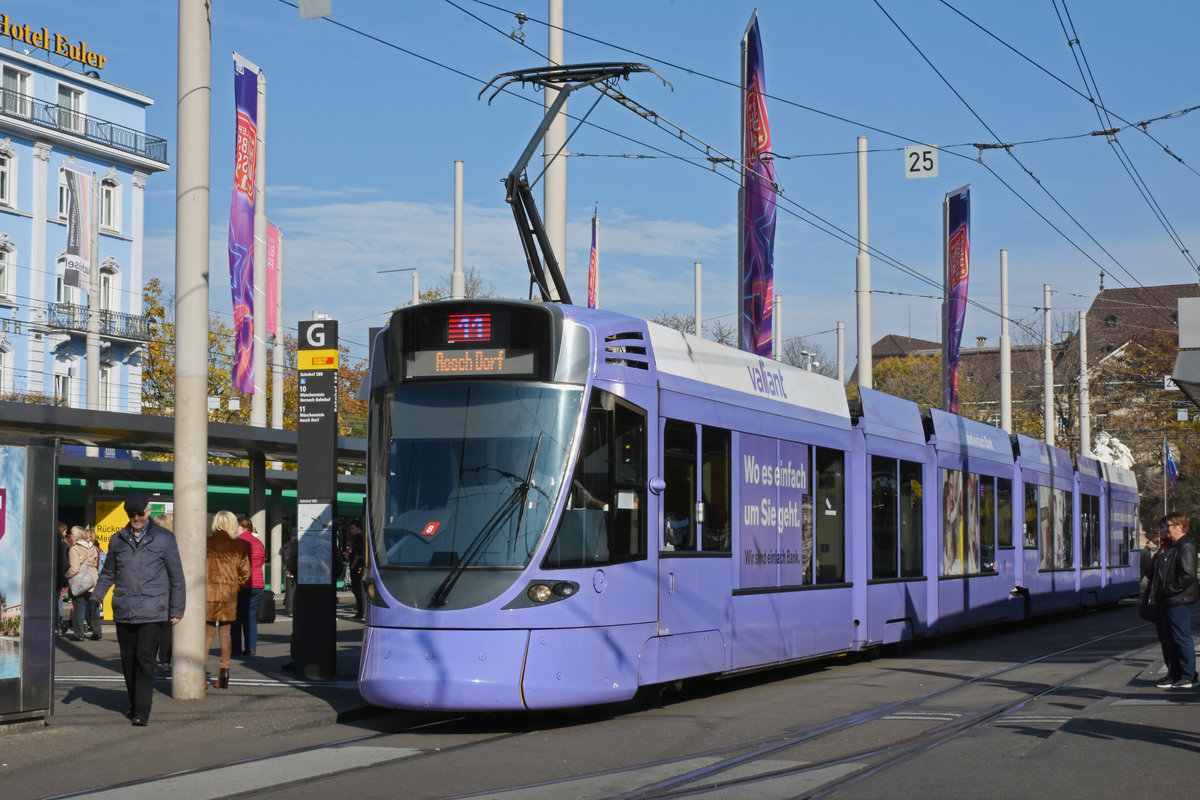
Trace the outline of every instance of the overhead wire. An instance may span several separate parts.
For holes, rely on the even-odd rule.
[[[981,150],[984,148],[990,148],[1005,149],[1014,160],[1047,195],[1072,222],[1106,255],[1139,286],[1145,287],[1102,245],[1062,205],[1042,184],[1040,180],[1018,159],[1011,153],[1011,144],[1007,145],[999,142],[1001,141],[976,114],[976,117],[993,136],[999,144],[989,145],[973,145]],[[582,39],[609,47],[667,66],[731,87],[740,89],[739,85],[725,79],[711,75],[662,59],[575,31],[565,28],[560,28],[565,32]],[[764,93],[765,98],[799,108],[803,110],[860,127],[864,129],[877,132],[912,143],[920,144],[919,140],[847,118],[798,103],[789,99],[768,93]],[[982,165],[1007,189],[1086,258],[1094,264],[1100,266],[1096,260],[1062,230],[1037,209],[1007,182],[1001,179],[997,173],[987,165]],[[1002,40],[984,29],[975,22],[942,0],[945,5],[976,26],[980,28],[1009,48],[1031,62],[1037,64],[1020,53]],[[478,4],[508,14],[513,15],[518,13],[484,0],[472,0]],[[925,58],[924,54],[920,50],[887,13],[879,6],[915,49]],[[1078,94],[1078,90],[1038,65],[1037,66],[1056,80]],[[523,14],[523,19],[533,21],[550,28],[548,22]],[[1185,113],[1193,109],[1187,109],[1181,112],[1174,112],[1161,118],[1168,118]],[[1164,150],[1179,162],[1183,163],[1181,159],[1164,146]],[[1145,127],[1151,120],[1147,120],[1141,129],[1145,133]],[[938,72],[939,76],[949,85],[948,81]],[[521,45],[532,51],[522,40]],[[961,154],[950,152],[960,157],[966,157]],[[933,68],[927,57],[926,62]],[[1117,281],[1125,285],[1118,277]],[[951,85],[951,90],[958,94]],[[967,108],[974,112],[967,103]],[[1093,135],[1102,132],[1093,132]],[[1125,121],[1130,125],[1135,124]]]
[[[1107,142],[1136,188],[1164,229],[1180,251],[1194,272],[1200,272],[1200,269],[1158,202],[1153,193],[1115,133],[1106,137]],[[1113,131],[1110,112],[1103,106],[1100,90],[1066,5],[1066,0],[1061,0],[1063,11],[1059,11],[1059,0],[1051,0],[1085,86],[1096,99],[1094,110],[1102,127]]]

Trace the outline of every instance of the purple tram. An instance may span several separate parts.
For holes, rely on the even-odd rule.
[[[457,710],[545,709],[622,701],[644,686],[788,663],[1044,613],[1108,603],[1137,592],[1136,484],[1129,473],[978,423],[865,389],[852,409],[839,382],[623,315],[552,303],[463,299],[397,310],[373,348],[369,405],[367,618],[358,685],[365,699],[379,706]]]

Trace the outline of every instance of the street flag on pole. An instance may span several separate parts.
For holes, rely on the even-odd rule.
[[[742,41],[743,87],[742,122],[743,151],[742,211],[739,222],[741,246],[740,280],[741,320],[739,338],[741,349],[768,358],[772,357],[773,251],[776,217],[776,191],[771,140],[765,100],[765,73],[761,40],[755,11]]]
[[[248,394],[254,393],[253,348],[254,282],[253,269],[256,158],[257,154],[257,132],[256,125],[258,73],[256,69],[234,53],[236,119],[235,160],[228,240],[229,261],[234,320],[235,347],[232,384],[237,391]]]
[[[278,305],[279,271],[279,247],[280,231],[273,225],[268,222],[267,255],[267,282],[266,293],[267,315],[267,334],[279,336]]]
[[[598,301],[598,261],[597,238],[598,216],[598,202],[592,218],[592,233],[588,275],[588,308],[596,308]]]
[[[68,161],[62,165],[67,189],[67,241],[64,262],[64,286],[88,288],[92,255],[91,221],[92,217],[92,198],[91,185],[93,172],[85,171]]]
[[[1171,487],[1175,487],[1178,477],[1178,468],[1168,443],[1164,437],[1166,471]]]
[[[959,358],[965,317],[969,278],[970,188],[968,184],[947,194],[943,206],[944,230],[944,295],[943,394],[945,411],[958,413]]]

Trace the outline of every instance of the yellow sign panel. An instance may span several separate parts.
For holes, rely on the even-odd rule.
[[[129,518],[124,509],[123,500],[96,500],[95,505],[95,522],[96,543],[106,555],[109,550],[112,537],[128,523]],[[111,604],[112,591],[110,590],[103,599],[103,619],[113,620],[113,614]]]
[[[336,370],[339,366],[338,350],[334,349],[323,349],[319,350],[298,350],[297,357],[299,370]]]

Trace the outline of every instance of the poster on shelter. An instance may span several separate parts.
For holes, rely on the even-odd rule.
[[[20,638],[22,631],[23,588],[25,553],[24,499],[25,495],[26,451],[24,447],[0,446],[0,499],[3,503],[0,515],[3,519],[3,535],[0,539],[0,680],[20,678]]]

